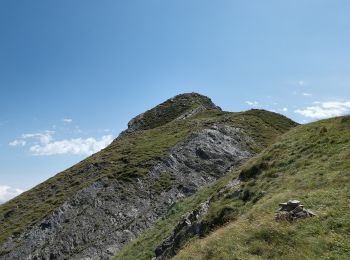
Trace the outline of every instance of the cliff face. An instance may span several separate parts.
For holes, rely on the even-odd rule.
[[[158,220],[166,215],[176,202],[195,193],[203,187],[223,176],[231,169],[236,167],[261,150],[276,137],[296,124],[281,116],[265,111],[252,111],[245,113],[231,113],[223,112],[206,97],[192,93],[177,96],[142,114],[130,121],[129,128],[108,147],[100,152],[24,194],[0,207],[0,216],[1,224],[7,232],[2,238],[0,248],[1,259],[53,259],[66,257],[72,259],[107,259],[132,240],[137,238]],[[34,213],[29,225],[23,225],[22,220],[26,211]],[[271,117],[284,125],[265,122]],[[38,201],[37,205],[24,204],[34,200]],[[50,209],[43,213],[34,215],[35,213],[44,211]],[[59,199],[51,202],[56,195]],[[69,195],[59,195],[64,191]],[[16,219],[19,223],[16,229]]]

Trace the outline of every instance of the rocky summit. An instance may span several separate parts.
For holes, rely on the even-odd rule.
[[[176,96],[130,120],[128,127],[109,146],[6,203],[0,206],[0,259],[170,259],[190,259],[195,257],[199,259],[317,259],[321,255],[326,255],[330,259],[346,259],[348,252],[350,223],[347,217],[350,213],[346,204],[349,199],[349,163],[350,122],[349,117],[336,118],[305,125],[300,125],[281,115],[268,111],[255,109],[243,112],[225,112],[208,98],[195,92]],[[313,210],[305,209],[301,202],[289,198],[298,198]],[[278,203],[282,207],[274,214]]]
[[[294,122],[280,115],[260,110],[254,110],[238,113],[224,112],[207,97],[194,93],[176,96],[153,108],[137,116],[129,122],[128,128],[106,148],[1,206],[0,211],[1,231],[0,240],[0,259],[107,259],[115,254],[131,241],[136,239],[174,208],[178,202],[191,195],[224,176],[230,170],[237,167],[273,142],[277,137],[296,125]]]

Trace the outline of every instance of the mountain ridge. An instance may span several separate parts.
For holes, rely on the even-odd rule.
[[[282,133],[298,124],[278,114],[260,110],[253,110],[237,113],[223,112],[207,98],[194,93],[177,96],[150,110],[129,125],[129,129],[124,132],[106,148],[5,204],[0,206],[0,223],[4,231],[0,237],[0,258],[42,258],[46,259],[67,257],[74,259],[85,258],[107,258],[118,251],[131,240],[136,238],[167,213],[178,200],[192,195],[206,185],[225,175],[230,168],[237,166],[263,149]],[[165,120],[161,123],[155,115],[165,115]]]
[[[128,128],[125,132],[133,132],[139,130],[145,130],[153,128],[158,127],[165,124],[177,119],[179,120],[197,114],[206,110],[217,110],[221,111],[221,108],[217,106],[212,102],[210,98],[197,93],[192,92],[192,93],[179,94],[171,98],[149,110],[136,116],[128,122]]]
[[[164,219],[157,222],[154,227],[145,231],[142,236],[129,244],[116,254],[115,259],[149,259],[155,256],[159,259],[167,259],[171,257],[175,259],[318,259],[348,259],[350,242],[348,234],[350,228],[348,203],[350,192],[348,184],[350,179],[350,145],[350,115],[298,126],[282,135],[271,145],[239,167],[231,171],[222,178],[179,203]],[[305,206],[315,212],[316,217],[298,220],[293,223],[275,221],[275,213],[280,203],[290,199],[300,199]],[[197,209],[197,217],[186,220]]]

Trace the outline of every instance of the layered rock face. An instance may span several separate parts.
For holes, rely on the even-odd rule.
[[[265,113],[266,118],[277,117],[286,124],[286,128],[293,126],[293,122],[268,112],[242,113],[223,112],[207,97],[194,93],[179,95],[134,118],[129,122],[128,127],[111,145],[82,162],[59,174],[18,198],[0,208],[0,223],[6,230],[0,238],[0,259],[108,259],[129,242],[137,238],[158,220],[165,216],[171,207],[178,201],[195,193],[200,189],[225,175],[231,168],[236,167],[251,157],[261,148],[266,147],[266,143],[281,132],[261,118],[261,113]],[[26,215],[31,216],[22,222]]]
[[[8,241],[3,247],[10,252],[4,258],[9,259],[53,259],[67,257],[71,259],[107,259],[128,242],[138,237],[144,230],[152,225],[156,220],[165,215],[167,211],[178,199],[189,196],[205,185],[223,176],[230,168],[238,165],[243,161],[251,157],[252,153],[248,148],[254,141],[239,129],[218,125],[192,134],[184,141],[172,148],[168,156],[153,168],[145,177],[136,179],[128,182],[116,180],[108,183],[101,180],[82,190],[39,224],[23,234],[16,241],[20,241],[19,246],[13,241]],[[163,178],[168,180],[166,187],[157,188],[158,181]]]

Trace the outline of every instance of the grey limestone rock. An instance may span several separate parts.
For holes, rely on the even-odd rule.
[[[200,206],[184,215],[178,223],[170,236],[159,244],[155,250],[156,260],[162,260],[169,259],[176,255],[179,250],[192,238],[195,236],[202,236],[206,234],[213,228],[222,225],[222,220],[226,214],[232,213],[232,209],[227,207],[223,208],[221,212],[217,218],[213,218],[211,222],[203,221],[203,218],[206,216],[211,205],[214,200],[223,197],[233,199],[238,198],[240,190],[240,185],[241,181],[238,179],[234,179],[236,180],[231,181],[214,195],[204,202],[199,205]]]
[[[231,168],[237,166],[254,155],[249,147],[254,141],[240,129],[220,125],[216,125],[191,134],[188,138],[171,149],[167,157],[154,166],[144,177],[133,179],[129,181],[113,180],[106,181],[102,179],[81,190],[38,224],[32,227],[15,238],[8,239],[4,244],[0,245],[0,251],[6,252],[0,259],[107,259],[114,254],[130,241],[140,236],[144,230],[150,227],[165,214],[173,204],[181,198],[190,196],[204,186],[223,176]],[[170,188],[163,191],[155,191],[154,185],[162,174],[169,174],[171,182]],[[92,166],[87,171],[99,171],[98,167]]]
[[[278,210],[275,216],[276,221],[284,221],[292,222],[298,219],[303,218],[311,217],[315,216],[315,213],[314,213],[310,210],[304,208],[304,207],[299,200],[289,200],[288,202],[279,204],[281,208]]]

